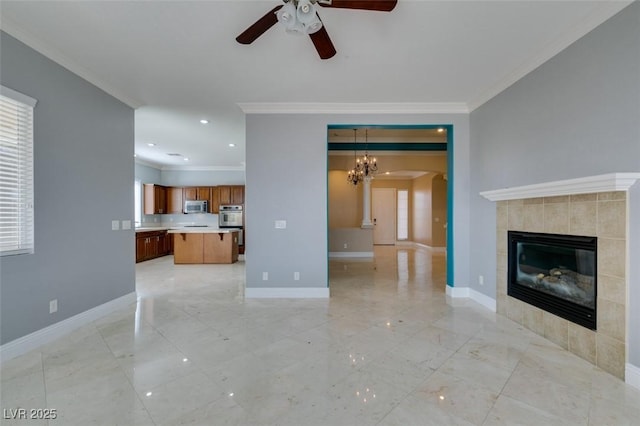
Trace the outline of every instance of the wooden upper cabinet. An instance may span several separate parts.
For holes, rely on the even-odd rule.
[[[220,186],[218,187],[219,193],[219,205],[225,205],[232,204],[231,199],[232,201],[231,194],[232,194],[230,186]]]
[[[230,186],[218,186],[219,196],[219,205],[240,205],[244,204],[244,185],[232,185]]]
[[[209,205],[210,205],[210,209],[211,213],[217,214],[219,213],[220,199],[220,194],[219,187],[210,187],[210,191],[211,197]]]
[[[167,210],[166,192],[167,188],[163,186],[152,184],[144,184],[144,214],[165,214]]]
[[[210,187],[198,187],[196,188],[197,192],[197,200],[205,200],[210,201],[210,196],[211,190],[210,192]]]
[[[210,213],[219,214],[219,205],[243,205],[244,201],[245,185],[235,185],[191,187],[168,187],[152,184],[144,184],[144,214],[176,214],[183,213],[184,202],[188,200],[207,200],[209,207],[208,209]]]
[[[167,213],[172,214],[177,214],[183,212],[183,188],[179,187],[166,187],[167,195],[166,197],[167,201]]]
[[[197,188],[195,187],[187,187],[183,188],[183,195],[184,201],[189,200],[197,200]]]
[[[244,204],[244,191],[245,187],[241,185],[231,186],[231,204],[237,205],[241,205]]]

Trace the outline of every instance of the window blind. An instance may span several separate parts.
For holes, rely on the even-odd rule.
[[[33,253],[34,249],[33,171],[33,110],[37,101],[29,97],[0,85],[0,256]]]

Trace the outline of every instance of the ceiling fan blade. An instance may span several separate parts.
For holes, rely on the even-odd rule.
[[[248,28],[235,39],[242,44],[250,44],[253,42],[265,32],[278,22],[276,12],[284,6],[280,5],[274,8],[270,11]]]
[[[309,35],[321,59],[328,59],[332,57],[336,54],[336,50],[323,24],[321,29],[316,32]]]
[[[384,11],[388,12],[393,10],[397,4],[397,0],[331,0],[326,2],[322,0],[318,0],[318,4],[324,7],[338,8],[359,9],[363,10]]]

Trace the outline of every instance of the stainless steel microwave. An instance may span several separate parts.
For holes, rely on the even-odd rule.
[[[208,202],[205,200],[187,200],[184,204],[184,213],[208,213]]]

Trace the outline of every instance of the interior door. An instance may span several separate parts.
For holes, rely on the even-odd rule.
[[[374,245],[394,245],[396,241],[396,192],[395,188],[374,188],[372,191],[372,220],[374,224],[373,239]]]

